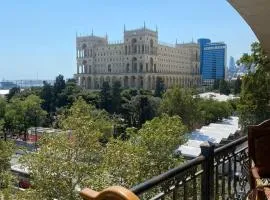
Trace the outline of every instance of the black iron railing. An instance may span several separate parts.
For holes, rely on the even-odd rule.
[[[247,137],[245,136],[234,141],[219,148],[215,149],[214,145],[208,143],[201,145],[202,155],[184,164],[165,173],[155,177],[130,189],[130,190],[140,197],[140,199],[150,199],[154,200],[165,199],[190,199],[195,200],[200,199],[204,200],[211,199],[244,199],[249,189],[248,178],[249,161],[248,158]]]

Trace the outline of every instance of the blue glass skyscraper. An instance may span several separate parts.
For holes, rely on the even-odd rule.
[[[204,82],[207,81],[213,82],[215,80],[225,79],[225,76],[226,56],[227,47],[226,44],[221,42],[217,43],[213,43],[208,39],[199,39],[198,42],[200,46],[200,52],[201,50],[200,59],[200,66],[202,78]]]
[[[200,71],[202,75],[203,69],[203,61],[204,53],[203,49],[206,44],[211,43],[211,40],[210,39],[200,38],[202,39],[198,39],[198,43],[200,47]]]

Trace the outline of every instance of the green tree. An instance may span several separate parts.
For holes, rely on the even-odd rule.
[[[238,76],[234,84],[234,93],[235,95],[240,94],[241,90],[242,81],[240,77],[241,76]]]
[[[103,176],[103,182],[105,187],[108,187],[112,185],[120,185],[128,188],[133,186],[138,183],[142,182],[144,180],[141,173],[143,169],[143,157],[141,157],[145,152],[145,148],[135,144],[133,138],[126,141],[115,139],[110,141],[106,146],[104,154],[104,159],[100,167],[104,170],[101,173],[101,179]],[[104,177],[106,177],[105,182],[104,181]],[[91,183],[88,184],[91,185]]]
[[[54,98],[55,106],[59,108],[67,104],[66,100],[61,94],[64,89],[65,89],[66,85],[64,78],[64,76],[62,75],[58,75],[56,78],[53,88],[54,94]]]
[[[45,135],[41,140],[40,145],[40,149],[38,153],[31,153],[24,158],[24,165],[28,166],[31,174],[31,179],[33,183],[34,187],[26,192],[25,195],[35,196],[38,199],[80,199],[78,195],[78,189],[86,187],[89,182],[93,189],[101,189],[105,185],[106,177],[102,181],[100,174],[102,169],[100,168],[104,153],[104,148],[102,143],[100,143],[100,138],[112,133],[112,124],[107,115],[102,111],[96,110],[93,106],[89,105],[81,98],[79,98],[68,111],[67,116],[62,116],[60,126],[63,132],[56,135]]]
[[[224,80],[220,80],[219,83],[219,90],[220,94],[222,94],[229,95],[230,93],[230,88],[228,82]]]
[[[133,129],[127,129],[131,138],[127,141],[111,140],[108,144],[105,152],[103,166],[105,173],[104,177],[109,177],[107,185],[121,185],[129,188],[145,180],[153,177],[177,166],[183,160],[174,156],[173,153],[179,145],[185,142],[184,134],[187,129],[182,123],[180,118],[177,116],[170,117],[167,115],[163,115],[146,122],[139,131],[135,133]]]
[[[20,93],[20,88],[19,87],[15,87],[10,89],[8,94],[6,95],[7,101],[10,101],[12,98],[14,96],[19,93]]]
[[[45,111],[41,108],[42,100],[38,96],[34,95],[30,95],[23,101],[22,102],[23,106],[23,110],[25,126],[25,133],[28,128],[33,126],[36,127],[40,125],[42,125],[45,120],[45,119],[47,112]]]
[[[112,123],[104,112],[96,109],[79,98],[68,111],[68,115],[62,117],[61,126],[63,133],[55,135],[45,135],[41,140],[39,152],[27,155],[24,159],[24,165],[28,166],[31,174],[33,187],[22,194],[17,198],[26,199],[80,199],[77,190],[84,187],[90,187],[96,190],[100,190],[112,185],[120,185],[130,187],[148,178],[155,176],[172,168],[182,161],[173,155],[174,150],[185,141],[184,136],[186,129],[178,116],[169,117],[168,115],[163,115],[145,123],[141,129],[137,132],[133,129],[128,129],[130,140],[124,141],[114,139],[110,139],[106,145],[100,143],[100,138],[105,134],[111,133],[112,129]]]
[[[76,100],[79,96],[83,95],[82,93],[82,89],[76,84],[75,80],[71,79],[67,81],[64,88],[62,88],[61,92],[58,93],[58,98],[61,99],[61,107],[59,107],[59,108],[67,106],[69,108]]]
[[[165,89],[165,85],[163,79],[161,77],[157,77],[156,84],[155,93],[154,91],[154,96],[158,97],[162,97],[163,93],[164,95]]]
[[[13,96],[16,97],[22,100],[26,99],[28,96],[33,95],[40,96],[40,95],[42,88],[40,87],[33,87],[29,88],[26,88],[18,93],[17,93]]]
[[[160,107],[160,112],[169,114],[171,116],[176,115],[180,116],[183,122],[189,129],[193,129],[196,125],[197,121],[198,110],[197,99],[193,97],[192,91],[191,90],[177,87],[174,87],[173,89],[167,90],[163,96]]]
[[[142,159],[146,162],[143,165],[145,169],[144,169],[142,177],[149,178],[165,172],[166,171],[174,167],[178,164],[180,160],[174,157],[173,153],[177,148],[177,147],[185,142],[185,138],[184,135],[187,131],[186,127],[182,122],[180,116],[174,116],[170,117],[169,115],[164,114],[159,117],[157,117],[150,121],[147,121],[143,126],[138,132],[138,139],[135,140],[139,141],[143,147],[145,147],[147,153],[144,153],[146,158]]]
[[[12,98],[6,108],[5,119],[5,129],[14,134],[18,133],[19,135],[21,134],[25,135],[24,136],[25,141],[27,137],[27,129],[32,126],[37,126],[42,124],[42,123],[45,119],[46,115],[46,111],[44,111],[41,107],[42,100],[37,96],[35,95],[30,95],[24,100],[22,100],[18,98]]]
[[[11,199],[12,180],[12,176],[10,172],[10,163],[11,157],[14,152],[14,145],[10,142],[0,140],[0,198],[2,194],[3,195],[4,199]]]
[[[243,128],[246,129],[247,125],[253,124],[257,124],[270,117],[269,103],[270,99],[269,90],[270,92],[269,83],[270,78],[269,74],[270,64],[269,58],[265,56],[260,44],[255,42],[251,46],[251,55],[245,54],[243,55],[238,62],[246,65],[249,69],[253,66],[255,67],[255,71],[250,70],[248,74],[243,77],[240,97],[240,101],[238,105],[238,111],[240,119],[240,122]]]
[[[0,131],[1,137],[3,134],[6,141],[6,136],[4,128],[4,121],[5,123],[4,119],[6,110],[6,104],[7,104],[5,99],[4,98],[0,98]]]
[[[121,109],[120,111],[121,105],[121,85],[120,81],[116,81],[113,83],[112,90],[112,98],[111,96],[112,100],[111,100],[112,102],[112,113],[120,113]]]
[[[65,88],[66,84],[64,78],[64,76],[62,75],[58,75],[56,78],[54,85],[54,91],[56,94],[61,93],[61,91]]]
[[[132,122],[133,126],[139,127],[143,124],[148,120],[150,120],[157,116],[158,109],[160,102],[160,98],[155,97],[151,96],[143,95],[138,95],[134,97],[133,97],[129,103],[130,107],[129,108],[130,115],[132,118]]]
[[[49,113],[50,113],[54,111],[54,103],[53,92],[53,88],[50,84],[45,81],[44,80],[43,85],[40,96],[43,100],[42,104],[42,108]]]
[[[111,88],[108,82],[106,81],[104,81],[100,93],[100,108],[104,109],[109,112],[111,113],[112,111],[112,101]]]
[[[232,114],[233,110],[233,109],[230,102],[222,102],[216,101],[212,99],[200,99],[198,102],[198,111],[199,111],[201,115],[202,125],[203,125],[216,122],[222,120],[223,118],[227,118]]]
[[[214,90],[219,90],[220,80],[218,79],[216,80],[214,80],[213,89]]]
[[[20,135],[23,132],[24,128],[24,112],[22,102],[23,101],[18,98],[12,98],[8,104],[7,103],[6,110],[4,120],[5,122],[4,127],[7,132],[15,135],[16,134]],[[26,139],[26,136],[25,137]]]

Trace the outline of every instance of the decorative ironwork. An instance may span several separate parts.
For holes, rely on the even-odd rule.
[[[244,199],[249,189],[248,178],[249,161],[247,143],[247,137],[245,136],[214,150],[213,146],[209,144],[202,147],[202,155],[182,165],[132,188],[131,190],[142,199],[160,200],[169,199],[191,199],[195,200],[200,199]]]

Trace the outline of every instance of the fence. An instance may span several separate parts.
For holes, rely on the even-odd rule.
[[[211,199],[244,199],[249,189],[248,178],[249,160],[248,156],[247,137],[245,136],[216,149],[209,142],[201,146],[202,155],[180,166],[153,178],[130,189],[141,199],[161,200],[166,199],[185,199],[183,200],[190,199],[195,200],[200,199],[204,200]]]

